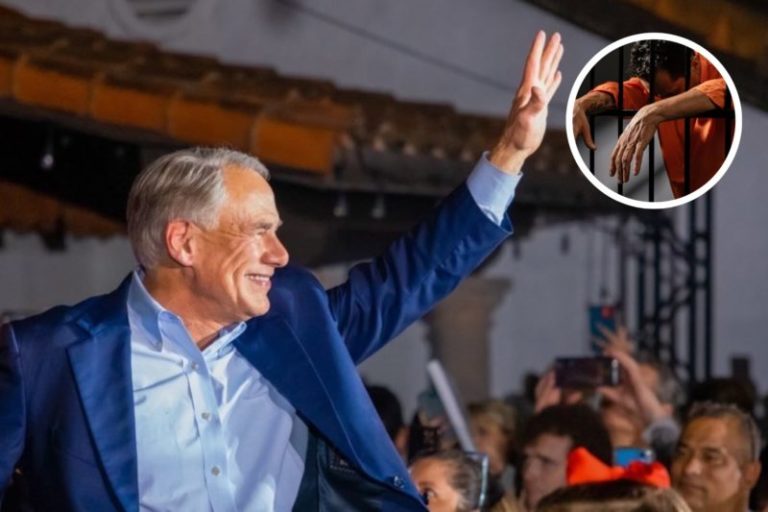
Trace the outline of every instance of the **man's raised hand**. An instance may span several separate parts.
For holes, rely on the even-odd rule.
[[[563,51],[560,35],[556,33],[547,41],[544,31],[539,31],[534,40],[526,61],[523,76],[507,119],[503,134],[489,156],[490,162],[502,171],[512,174],[518,173],[525,159],[539,148],[546,128],[547,107],[559,85],[562,77],[558,67]]]

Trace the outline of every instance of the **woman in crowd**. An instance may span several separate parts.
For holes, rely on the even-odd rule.
[[[514,459],[516,418],[514,409],[508,404],[500,400],[488,400],[481,402],[473,403],[468,406],[470,428],[475,448],[479,452],[487,454],[489,459],[489,471],[491,476],[497,479],[507,492],[512,490],[514,479],[514,470],[512,464]]]
[[[476,450],[488,456],[489,478],[486,503],[489,512],[516,512],[517,508],[514,489],[515,471],[512,463],[515,459],[517,418],[514,408],[510,405],[500,400],[489,400],[481,402],[473,403],[468,406],[470,430]]]
[[[481,464],[464,452],[457,450],[448,450],[418,457],[411,463],[410,470],[412,479],[420,493],[426,497],[429,512],[481,512],[481,497],[483,493],[483,478]]]

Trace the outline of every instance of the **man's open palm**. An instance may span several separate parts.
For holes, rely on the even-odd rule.
[[[556,33],[547,41],[544,31],[539,31],[535,37],[525,65],[524,73],[509,114],[502,138],[494,150],[494,156],[510,156],[515,153],[519,157],[525,158],[537,150],[542,141],[546,126],[546,120],[549,102],[559,86],[562,77],[558,67],[563,51],[560,35]]]

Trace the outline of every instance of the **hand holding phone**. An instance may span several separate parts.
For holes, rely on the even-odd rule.
[[[554,365],[555,385],[560,388],[581,389],[594,389],[606,386],[617,386],[620,382],[620,367],[618,361],[610,357],[601,356],[597,357],[579,357],[557,358]]]

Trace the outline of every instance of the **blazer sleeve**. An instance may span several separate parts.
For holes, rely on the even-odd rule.
[[[21,456],[24,448],[26,415],[25,409],[24,392],[21,373],[19,348],[11,324],[0,325],[0,504],[2,503],[6,488],[9,484],[17,463]]]
[[[506,217],[500,226],[491,221],[479,208],[466,186],[462,185],[443,201],[433,214],[390,246],[383,255],[367,263],[357,265],[351,269],[346,282],[328,291],[329,304],[343,338],[355,363],[359,364],[429,310],[432,306],[449,293],[497,247],[511,232],[510,220]]]

